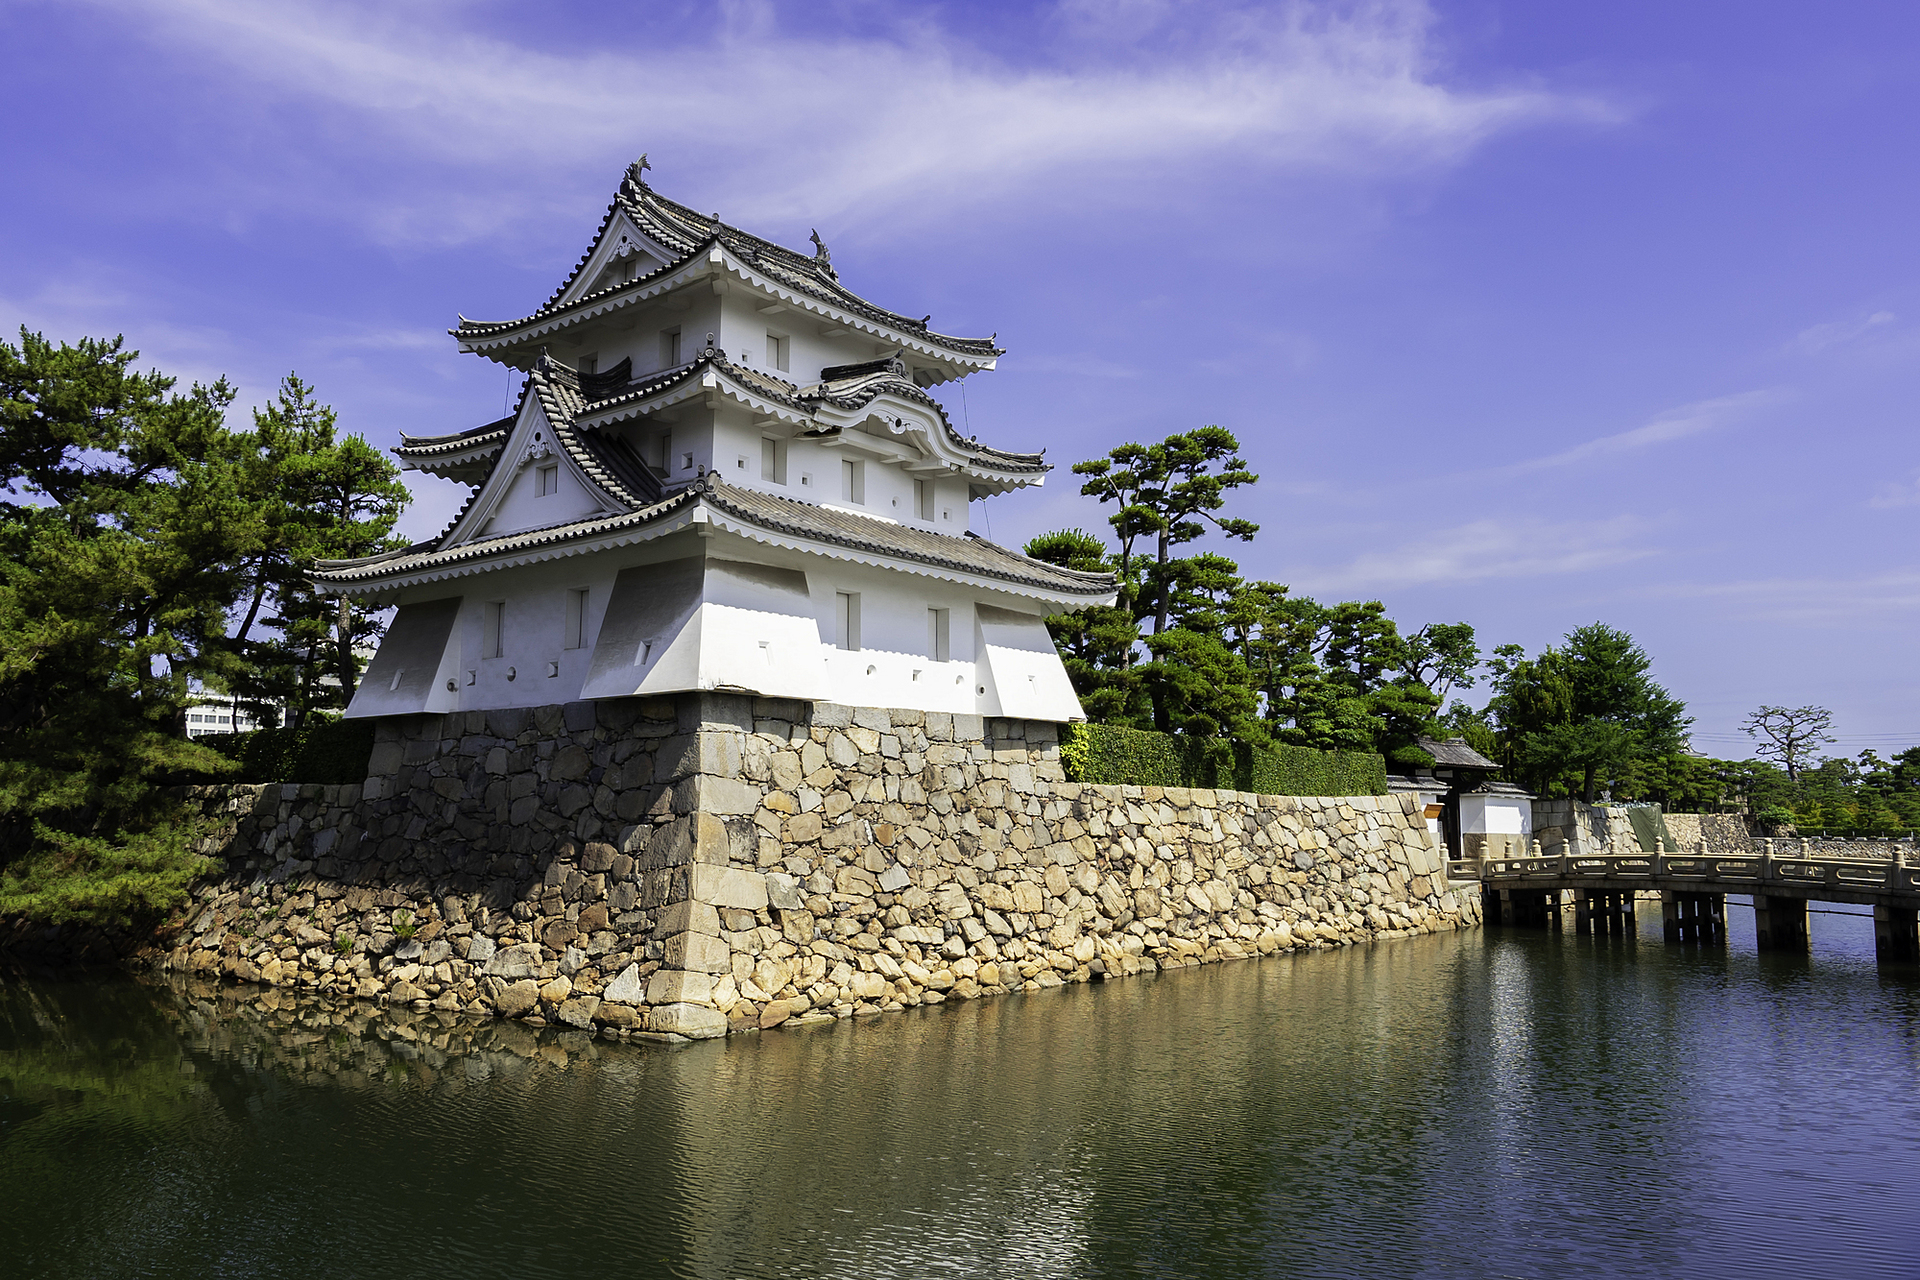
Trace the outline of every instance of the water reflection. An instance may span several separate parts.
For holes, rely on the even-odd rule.
[[[1662,945],[1653,937],[1594,940],[1533,934],[1443,936],[1202,969],[668,1049],[406,1011],[382,1013],[133,979],[7,980],[0,988],[0,1240],[13,1275],[373,1275],[384,1271],[701,1276],[1098,1276],[1880,1274],[1920,1273],[1916,983],[1847,954],[1792,958]]]

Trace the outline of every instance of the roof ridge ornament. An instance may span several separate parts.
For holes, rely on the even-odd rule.
[[[727,361],[726,352],[715,345],[715,333],[709,332],[706,336],[706,344],[697,354],[698,358],[712,360]]]
[[[810,230],[810,238],[815,247],[814,261],[816,268],[837,280],[837,272],[832,265],[830,250],[816,228]]]
[[[627,176],[636,186],[646,189],[647,185],[643,175],[647,171],[651,169],[647,156],[644,152],[639,159],[628,167]]]

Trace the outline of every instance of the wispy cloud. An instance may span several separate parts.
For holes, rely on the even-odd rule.
[[[1714,583],[1681,583],[1667,585],[1661,594],[1683,599],[1712,601],[1723,616],[1745,621],[1768,621],[1822,626],[1911,625],[1914,612],[1920,609],[1920,569],[1899,568],[1883,572],[1849,577],[1778,577]]]
[[[1293,584],[1308,592],[1340,594],[1498,579],[1553,576],[1597,571],[1653,555],[1653,549],[1636,543],[1647,527],[1639,518],[1623,515],[1611,519],[1560,523],[1528,519],[1509,521],[1486,519],[1424,534],[1395,547],[1365,553],[1342,565],[1307,569],[1290,575]]]
[[[674,191],[701,190],[729,219],[913,220],[1012,196],[1076,207],[1099,200],[1183,199],[1180,174],[1207,162],[1394,174],[1454,161],[1493,135],[1545,119],[1613,119],[1612,105],[1530,85],[1471,89],[1447,84],[1435,57],[1434,16],[1415,1],[1234,8],[1203,18],[1186,6],[1074,4],[1036,16],[1035,29],[1060,46],[1045,66],[1013,64],[918,16],[868,36],[796,34],[765,4],[722,5],[697,44],[584,42],[579,52],[555,53],[461,26],[460,7],[189,0],[99,0],[135,17],[154,40],[216,62],[263,100],[289,100],[352,125],[362,160],[369,135],[421,163],[406,180],[413,207],[395,207],[393,191],[307,189],[312,199],[367,200],[359,214],[389,239],[455,239],[492,232],[552,202],[574,209],[587,186],[610,185],[610,166],[645,148]],[[418,204],[428,174],[477,200]],[[1097,36],[1108,21],[1135,33],[1125,50]]]
[[[1876,489],[1868,504],[1872,508],[1893,508],[1920,505],[1920,471],[1901,481],[1885,484]]]
[[[1893,323],[1898,318],[1892,311],[1880,310],[1858,320],[1825,323],[1804,329],[1788,344],[1790,349],[1810,355],[1853,341],[1872,331]]]
[[[1762,389],[1700,401],[1666,411],[1639,427],[1590,440],[1557,453],[1509,464],[1493,473],[1511,475],[1589,463],[1647,449],[1727,426],[1753,410],[1781,398],[1784,393],[1776,389]]]

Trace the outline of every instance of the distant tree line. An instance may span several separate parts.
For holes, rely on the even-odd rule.
[[[1243,578],[1234,559],[1193,546],[1211,532],[1229,542],[1252,543],[1259,526],[1224,512],[1234,491],[1258,483],[1229,430],[1210,425],[1151,444],[1129,443],[1075,466],[1084,493],[1108,508],[1105,536],[1071,527],[1029,541],[1026,554],[1058,566],[1116,574],[1117,603],[1049,619],[1049,627],[1090,720],[1189,736],[1377,752],[1402,769],[1432,763],[1419,740],[1459,735],[1536,796],[1659,802],[1673,812],[1747,807],[1762,824],[1860,828],[1920,826],[1920,747],[1881,762],[1870,750],[1855,761],[1811,758],[1831,720],[1818,708],[1763,707],[1749,718],[1757,758],[1736,762],[1690,755],[1686,707],[1653,678],[1651,657],[1627,632],[1596,621],[1531,655],[1511,644],[1482,655],[1470,623],[1431,624],[1403,633],[1379,601],[1316,602],[1279,583]],[[1490,696],[1479,708],[1448,698],[1484,680]]]
[[[340,434],[333,411],[293,374],[244,430],[227,423],[236,390],[224,379],[180,392],[174,377],[135,369],[136,354],[118,338],[56,345],[22,328],[18,347],[0,342],[0,914],[25,913],[49,919],[128,920],[175,903],[195,870],[199,825],[167,797],[167,783],[225,773],[226,760],[185,735],[196,690],[230,693],[261,713],[283,706],[296,722],[337,711],[353,693],[359,669],[356,651],[376,634],[379,619],[313,591],[305,575],[315,559],[365,556],[396,545],[391,530],[409,498],[392,463],[358,436]]]

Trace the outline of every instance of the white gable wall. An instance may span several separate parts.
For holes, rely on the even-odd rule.
[[[356,716],[545,705],[575,699],[728,688],[849,704],[1059,720],[1082,714],[1044,630],[1042,602],[946,580],[774,548],[724,534],[702,540],[690,529],[641,546],[499,570],[409,589],[396,602],[406,604],[461,598],[431,689],[374,690],[369,680],[348,714]],[[858,596],[858,649],[836,647],[838,595]],[[568,649],[569,592],[587,591],[586,644]],[[929,608],[947,610],[949,651],[944,662],[932,654]],[[490,605],[500,605],[500,653],[490,651]],[[407,664],[422,670],[434,655],[414,653]],[[635,572],[623,593],[615,590],[623,569]],[[622,614],[610,624],[609,602]]]
[[[602,510],[600,502],[576,472],[570,460],[559,454],[550,454],[546,457],[521,464],[482,535],[494,536],[574,522],[589,517]],[[539,469],[543,467],[555,467],[555,492],[543,495],[539,493]]]

